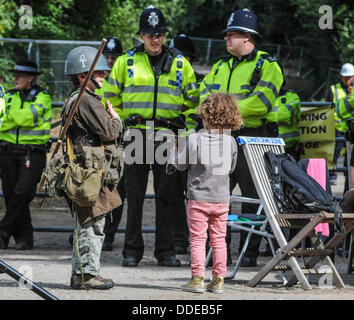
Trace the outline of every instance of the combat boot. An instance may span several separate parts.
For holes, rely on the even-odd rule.
[[[110,279],[105,279],[100,276],[96,276],[89,274],[84,274],[84,283],[82,283],[82,277],[79,273],[79,275],[72,275],[70,284],[71,288],[78,290],[90,289],[105,290],[114,287],[114,282]]]
[[[220,294],[224,292],[224,281],[223,277],[219,276],[215,276],[217,277],[213,277],[211,282],[207,285],[207,291],[210,292],[214,293],[218,293]]]
[[[203,276],[192,276],[192,279],[186,284],[181,286],[182,291],[197,293],[205,293],[204,278]]]

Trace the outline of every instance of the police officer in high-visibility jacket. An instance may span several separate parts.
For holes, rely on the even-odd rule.
[[[351,92],[354,85],[354,66],[350,63],[346,63],[342,65],[340,72],[341,82],[331,85],[329,95],[327,100],[333,102],[335,108],[334,112],[335,128],[335,137],[344,137],[346,131],[348,130],[347,123],[339,118],[336,111],[336,106],[340,100],[348,96]],[[334,154],[333,161],[336,166],[341,151],[345,146],[345,142],[341,141],[336,141]],[[337,176],[335,172],[330,172],[331,183],[335,185]]]
[[[176,174],[178,176],[175,187],[173,199],[175,203],[172,203],[171,210],[173,210],[175,218],[174,221],[174,234],[176,254],[184,254],[188,253],[189,241],[189,233],[187,221],[185,200],[186,200],[187,183],[188,171],[177,171]],[[169,45],[170,49],[174,48],[179,50],[186,59],[193,65],[193,62],[199,61],[196,51],[195,44],[191,38],[184,34],[180,34],[172,39]],[[189,117],[190,114],[196,114],[196,110],[194,108],[190,108],[183,112],[185,119],[185,125],[188,130],[193,130],[197,126],[197,122]],[[197,82],[201,81],[205,77],[194,69]]]
[[[198,102],[198,91],[194,71],[188,60],[181,55],[179,51],[167,49],[163,44],[167,30],[163,14],[159,9],[150,6],[141,13],[139,24],[139,34],[144,43],[139,46],[128,51],[117,59],[108,79],[110,86],[106,91],[110,96],[111,103],[122,107],[126,118],[125,122],[131,133],[138,132],[144,138],[142,150],[135,150],[135,157],[131,163],[125,164],[124,173],[125,189],[127,194],[128,210],[127,222],[123,255],[123,266],[131,267],[136,266],[143,257],[144,245],[142,234],[142,215],[143,203],[147,185],[150,166],[153,170],[156,210],[155,256],[159,265],[172,267],[180,265],[180,261],[176,258],[172,231],[173,215],[170,209],[170,202],[173,195],[172,188],[176,175],[167,175],[165,164],[157,161],[156,152],[151,157],[148,152],[150,143],[147,134],[152,122],[156,131],[168,127],[167,122],[183,123],[180,116],[183,111],[189,108],[194,108]],[[127,145],[126,147],[125,159],[127,160]],[[142,158],[141,165],[138,158]]]
[[[292,155],[297,161],[300,160],[301,151],[300,144],[300,134],[298,125],[301,115],[301,111],[300,98],[296,92],[292,90],[285,90],[281,89],[280,94],[277,100],[276,105],[278,108],[278,119],[279,137],[283,139],[285,143],[285,152]]]
[[[112,210],[111,214],[107,215],[104,229],[105,237],[102,248],[103,251],[112,251],[115,234],[121,220],[123,209],[123,203],[122,205]],[[102,53],[106,60],[109,69],[112,69],[117,58],[123,54],[123,48],[120,40],[115,37],[107,38],[107,42],[102,52]],[[104,99],[110,99],[109,95],[105,91],[107,87],[109,75],[110,71],[108,71],[101,88],[95,90],[95,94],[99,95]],[[122,176],[118,184],[117,189],[121,199],[124,204],[125,193],[124,186],[124,177]],[[124,121],[124,117],[123,110],[117,106],[112,106],[117,113],[122,121]]]
[[[234,135],[274,137],[278,135],[276,100],[283,82],[282,70],[276,60],[264,51],[257,50],[255,43],[256,38],[259,34],[258,27],[258,17],[247,9],[234,11],[229,18],[225,32],[226,49],[229,55],[221,59],[214,64],[211,71],[200,84],[200,102],[209,94],[217,92],[227,92],[236,96],[245,127]],[[242,148],[239,147],[239,153],[236,170],[231,176],[230,187],[231,193],[238,182],[242,196],[253,198],[258,197]],[[241,266],[256,266],[256,260],[259,253],[258,249],[261,238],[253,234]],[[242,203],[242,212],[256,212],[257,206],[250,204]],[[247,233],[242,232],[240,245],[242,246]]]
[[[5,215],[0,223],[0,248],[7,249],[10,237],[14,237],[16,244],[16,249],[21,250],[31,249],[33,245],[33,228],[31,222],[30,210],[29,206],[35,194],[36,188],[46,163],[47,144],[50,137],[52,109],[50,94],[41,87],[36,85],[36,76],[40,74],[35,62],[24,60],[18,62],[13,72],[15,88],[8,91],[5,96],[6,100],[5,113],[0,131],[0,167],[2,174],[2,186],[6,207]]]
[[[346,139],[352,144],[354,144],[354,91],[353,89],[349,95],[340,99],[336,106],[335,106],[338,117],[341,121],[347,123],[348,129],[345,135]],[[350,160],[352,185],[354,185],[354,148],[352,148],[352,152],[350,156]],[[346,177],[344,192],[349,191],[349,185]]]

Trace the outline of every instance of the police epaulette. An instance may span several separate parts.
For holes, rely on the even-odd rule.
[[[262,57],[266,59],[270,62],[276,62],[278,61],[276,57],[272,56],[269,54],[260,55],[262,56]]]
[[[46,93],[44,94],[49,94],[49,93],[45,88],[38,86],[37,87],[38,94],[40,92]]]
[[[130,49],[123,53],[125,54],[130,51],[133,50],[136,52],[144,52],[144,43],[141,44],[136,47],[134,47]]]
[[[218,58],[217,61],[218,61],[222,60],[226,62],[227,61],[229,61],[232,56],[231,54],[227,54],[229,55],[225,55]]]
[[[183,55],[181,51],[176,48],[166,48],[168,52],[172,55],[173,58],[179,55],[179,54]]]
[[[14,88],[9,90],[8,89],[8,93],[13,94],[18,91],[20,90]]]

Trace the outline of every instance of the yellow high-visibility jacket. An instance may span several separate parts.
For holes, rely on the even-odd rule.
[[[230,56],[221,59],[214,64],[211,71],[202,81],[200,85],[200,101],[202,101],[211,93],[223,92],[232,94],[236,96],[245,127],[261,127],[263,118],[268,122],[277,122],[277,117],[276,100],[284,80],[281,68],[274,58],[265,52],[255,49],[248,55],[239,61],[235,56]]]
[[[335,108],[334,113],[335,129],[339,131],[344,132],[348,130],[347,125],[346,123],[341,121],[338,116],[336,110],[336,106],[340,99],[345,98],[347,95],[346,91],[344,89],[341,84],[342,83],[338,83],[330,86],[332,87],[330,87],[332,94],[333,98],[334,108]]]
[[[155,119],[159,117],[170,119],[178,117],[182,112],[183,107],[191,108],[195,108],[199,101],[199,92],[194,71],[189,61],[180,54],[174,56],[170,56],[172,60],[169,71],[162,71],[160,75],[156,77],[150,63],[148,55],[144,51],[144,44],[118,57],[112,69],[106,85],[104,88],[104,95],[105,99],[109,99],[113,106],[117,106],[122,105],[125,119],[137,114],[144,119]],[[129,127],[146,128],[144,124]]]
[[[51,98],[48,92],[44,89],[38,86],[35,86],[30,89],[29,93],[25,99],[21,98],[19,90],[13,89],[6,92],[5,97],[6,102],[5,107],[5,114],[3,118],[3,122],[0,128],[0,140],[9,142],[15,144],[28,144],[39,145],[47,143],[50,137],[52,110]]]

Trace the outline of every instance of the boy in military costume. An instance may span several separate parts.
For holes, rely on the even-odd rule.
[[[112,280],[103,278],[99,275],[100,269],[100,257],[104,236],[105,215],[122,203],[116,188],[116,184],[104,180],[95,205],[91,206],[81,206],[66,197],[67,201],[77,217],[76,229],[74,233],[72,267],[71,287],[75,289],[111,289],[114,285]],[[75,156],[75,161],[83,167],[87,167],[90,159],[89,150],[97,150],[103,147],[104,151],[117,149],[115,141],[122,131],[121,120],[110,103],[106,101],[106,110],[99,98],[93,91],[100,87],[105,77],[105,71],[109,70],[105,58],[101,55],[94,70],[93,74],[89,81],[67,133],[72,142],[73,149]],[[74,49],[68,54],[65,66],[65,74],[69,76],[74,85],[74,89],[67,99],[63,108],[63,115],[64,121],[73,105],[86,78],[88,72],[97,53],[97,49],[85,45]],[[106,171],[101,174],[106,177]]]

